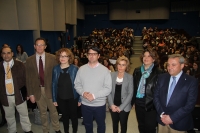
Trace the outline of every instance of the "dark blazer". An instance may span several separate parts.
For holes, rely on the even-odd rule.
[[[23,97],[21,92],[21,88],[25,86],[26,80],[25,67],[23,63],[19,61],[15,60],[14,59],[14,64],[11,69],[12,76],[13,80],[14,89],[15,97],[15,104],[18,105],[24,102]],[[3,64],[3,60],[1,63],[0,61],[0,102],[5,106],[9,106],[7,98],[5,82],[5,72]]]
[[[119,107],[121,111],[129,112],[131,109],[132,108],[131,103],[132,98],[133,94],[133,79],[132,75],[129,74],[125,72],[124,74],[122,86],[121,91],[121,103],[122,103]],[[111,73],[112,81],[112,89],[111,93],[108,96],[108,100],[109,106],[114,105],[114,98],[115,92],[116,80],[118,72],[113,72]]]
[[[159,124],[164,125],[161,120],[160,115],[163,111],[165,114],[169,115],[173,122],[174,123],[169,126],[172,128],[176,130],[182,131],[186,131],[192,129],[193,129],[193,119],[191,113],[195,105],[197,97],[198,91],[198,82],[195,78],[184,73],[182,73],[182,74],[176,85],[169,101],[168,105],[166,106],[167,95],[168,93],[168,89],[170,78],[170,77],[169,73],[167,73],[159,75],[157,84],[154,95],[154,104],[158,113],[157,119],[159,123]]]
[[[36,60],[36,54],[35,54],[26,59],[26,84],[28,96],[33,95],[35,96],[36,101],[38,101],[40,99],[41,95],[40,79],[39,77],[37,65]],[[45,62],[44,77],[44,81],[45,93],[47,97],[47,98],[52,99],[52,72],[53,68],[57,63],[56,58],[55,60],[55,55],[49,54],[50,53],[45,53]]]
[[[161,70],[156,66],[154,66],[151,73],[150,72],[150,76],[146,79],[145,92],[145,110],[148,111],[155,110],[154,104],[153,103],[154,91],[157,83],[157,79],[159,74],[163,73],[162,70]],[[137,69],[136,67],[133,74],[134,82],[133,80],[134,84],[134,92],[132,102],[132,106],[135,103],[137,91],[139,86],[140,80],[142,75],[141,71],[141,67],[137,67]]]
[[[59,76],[60,76],[60,73],[64,73],[65,72],[61,69],[60,65],[56,65],[53,69],[52,82],[52,92],[53,102],[57,102],[57,89],[59,88],[57,88]],[[74,87],[74,83],[75,79],[78,69],[79,68],[74,65],[72,64],[71,63],[66,73],[69,73],[72,84],[73,91],[74,97],[74,99],[79,98],[79,95],[76,91]]]

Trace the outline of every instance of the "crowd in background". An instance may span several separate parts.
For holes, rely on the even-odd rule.
[[[200,54],[198,48],[198,44],[195,39],[190,37],[184,30],[174,29],[160,29],[156,27],[152,28],[152,27],[148,28],[144,27],[142,31],[143,49],[151,48],[156,50],[159,56],[158,63],[159,67],[165,71],[167,71],[167,63],[168,55],[173,54],[181,54],[185,59],[185,63],[184,72],[199,79],[200,79]],[[94,29],[88,37],[84,40],[80,37],[76,38],[76,43],[71,49],[75,57],[74,60],[74,64],[79,67],[87,63],[88,61],[86,52],[89,47],[94,45],[99,47],[101,51],[101,56],[99,62],[106,66],[111,72],[115,71],[115,61],[113,63],[112,60],[116,60],[119,57],[125,56],[129,59],[132,54],[134,54],[134,51],[132,47],[134,42],[134,29],[126,27],[122,29],[105,28],[107,29]],[[16,60],[20,60],[24,63],[26,62],[26,58],[28,57],[27,53],[23,50],[23,46],[19,43],[16,47]],[[48,52],[49,47],[46,51]],[[3,46],[7,44],[1,45]],[[48,40],[47,43],[48,45]]]
[[[86,50],[87,52],[88,47],[93,46],[97,46],[100,48],[101,52],[100,54],[101,56],[99,60],[101,63],[106,64],[108,63],[108,69],[111,63],[107,61],[110,59],[116,60],[118,57],[125,56],[130,59],[130,57],[133,53],[133,49],[132,48],[134,40],[134,32],[132,28],[126,27],[122,29],[114,29],[110,28],[104,29],[94,29],[88,37],[84,41],[79,37],[76,44],[72,49],[73,54],[79,58],[80,64],[84,64],[87,63],[87,59],[86,54],[87,56]]]
[[[200,73],[199,67],[198,69],[200,58],[200,54],[198,48],[198,44],[195,39],[190,37],[184,30],[166,29],[158,29],[157,27],[153,28],[149,27],[151,28],[144,28],[142,32],[143,47],[146,48],[152,48],[156,50],[159,56],[159,62],[160,68],[166,71],[167,63],[166,65],[167,58],[168,60],[168,55],[173,54],[181,54],[185,59],[185,66],[183,70],[189,74],[190,75],[194,76],[199,79]]]
[[[156,26],[154,29],[150,27],[149,30],[145,27],[142,31],[143,48],[148,51],[142,53],[141,60],[145,68],[145,64],[143,59],[145,56],[149,58],[149,55],[154,59],[154,57],[160,57],[156,59],[156,65],[153,59],[151,63],[152,67],[150,71],[153,71],[154,65],[160,69],[164,72],[167,72],[167,65],[168,55],[174,54],[178,54],[182,55],[185,59],[184,65],[183,72],[196,78],[200,81],[200,69],[199,65],[200,61],[200,54],[198,49],[198,45],[191,43],[191,38],[183,30],[167,29],[158,29]],[[76,43],[71,49],[74,56],[73,64],[79,68],[83,65],[88,63],[87,50],[92,46],[97,46],[100,50],[100,54],[99,63],[100,63],[109,69],[110,73],[111,72],[117,71],[117,67],[115,66],[116,62],[119,57],[126,57],[130,60],[131,55],[135,53],[134,52],[132,47],[134,44],[134,29],[127,27],[123,29],[114,29],[110,28],[104,29],[94,29],[87,39],[83,41],[81,37],[77,37]],[[16,48],[16,59],[21,61],[21,62],[25,63],[28,56],[23,49],[22,45],[18,44]],[[138,105],[145,102],[140,99],[135,103],[139,103]],[[157,125],[153,125],[152,133],[154,130]],[[153,52],[148,50],[146,49],[150,49],[154,50]],[[138,70],[140,74],[140,66]],[[141,97],[134,96],[136,97],[136,99]],[[156,55],[152,56],[151,53]],[[69,124],[67,119],[66,123]],[[143,117],[143,114],[139,116]],[[145,54],[150,54],[146,56]],[[140,80],[136,82],[141,82]],[[61,57],[64,58],[64,55]],[[154,52],[158,52],[156,54]],[[159,69],[159,73],[161,73]],[[137,78],[140,79],[141,77]]]

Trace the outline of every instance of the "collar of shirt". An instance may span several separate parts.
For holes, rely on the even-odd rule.
[[[98,67],[99,66],[99,62],[97,62],[97,64],[93,67],[88,63],[88,66],[92,68],[94,68]]]
[[[175,76],[171,76],[170,79],[170,84],[173,80],[173,77],[176,77],[176,84],[183,72],[181,69],[181,72]]]
[[[14,60],[12,58],[11,61],[7,62],[5,61],[3,63],[5,69],[7,67],[7,63],[9,63],[9,66],[10,68],[14,65]],[[5,70],[6,70],[6,69]]]
[[[41,57],[43,64],[43,68],[45,68],[45,52],[41,55],[37,54],[36,52],[36,60],[38,71],[39,73],[39,63],[40,55]]]
[[[40,56],[41,56],[42,60],[45,58],[45,52],[42,53],[44,54],[40,55],[36,53],[36,58],[38,58],[39,60]]]

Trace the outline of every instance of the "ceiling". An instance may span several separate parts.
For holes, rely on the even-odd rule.
[[[84,3],[87,4],[104,4],[112,2],[120,2],[133,1],[154,1],[152,0],[79,0],[79,1]],[[187,0],[168,0],[171,1],[189,1]]]

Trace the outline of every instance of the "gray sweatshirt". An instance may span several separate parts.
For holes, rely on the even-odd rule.
[[[79,92],[80,96],[81,94],[82,104],[89,106],[101,106],[105,105],[106,101],[106,97],[110,94],[112,87],[112,82],[110,73],[108,69],[101,64],[94,68],[92,68],[87,64],[79,68],[76,77],[74,84],[75,82],[75,88],[78,94]],[[82,96],[84,92],[88,92],[92,93],[95,97],[95,99],[94,100],[90,102],[90,101],[86,99]]]

